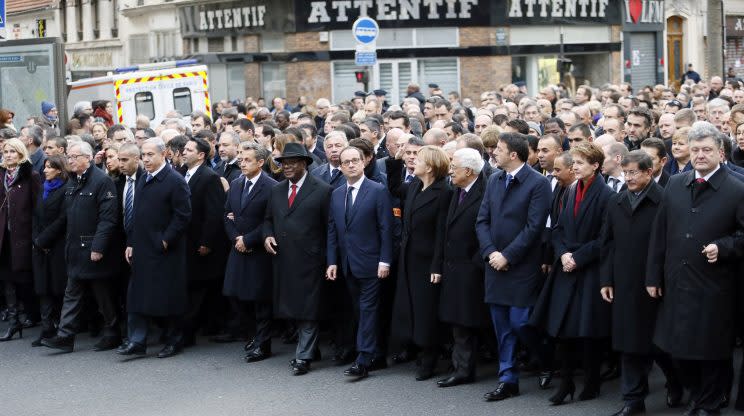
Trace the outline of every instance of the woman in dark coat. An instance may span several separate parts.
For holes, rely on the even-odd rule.
[[[602,341],[610,335],[610,308],[600,295],[600,234],[608,200],[613,193],[601,176],[601,168],[604,158],[603,150],[593,143],[583,143],[570,150],[573,160],[573,171],[577,180],[568,190],[566,204],[552,233],[552,239],[556,260],[553,266],[553,271],[542,291],[534,310],[532,323],[544,330],[563,344],[562,384],[550,401],[555,404],[562,404],[568,395],[573,396],[575,389],[573,378],[575,362],[583,361],[585,376],[584,389],[579,396],[579,400],[591,400],[599,395]]]
[[[672,139],[672,149],[671,147],[672,157],[668,161],[664,168],[670,175],[674,175],[680,173],[692,170],[692,166],[688,140],[689,127],[683,127],[675,132]]]
[[[32,214],[40,188],[40,181],[38,173],[34,171],[24,144],[19,139],[8,139],[3,146],[3,161],[0,167],[0,279],[3,283],[6,303],[8,308],[8,319],[9,325],[4,335],[0,336],[0,341],[8,341],[17,333],[22,337],[22,324],[18,318],[19,313],[23,311],[23,305],[19,298],[19,291],[32,284],[32,266],[31,262],[32,240]]]
[[[35,292],[40,298],[40,309],[42,330],[38,339],[33,342],[31,346],[41,346],[41,338],[52,338],[56,332],[55,326],[58,321],[67,279],[66,266],[64,254],[65,240],[65,220],[64,207],[66,186],[68,177],[66,161],[63,156],[56,155],[48,158],[45,162],[43,191],[39,196],[33,214],[33,229],[32,233],[34,245],[32,256],[34,284]]]
[[[442,244],[447,214],[452,195],[452,191],[446,179],[449,169],[449,157],[442,149],[434,146],[424,146],[419,149],[414,172],[415,178],[401,189],[401,198],[404,202],[403,209],[403,234],[398,278],[394,306],[393,332],[403,343],[412,343],[422,349],[420,364],[416,377],[419,381],[428,379],[433,375],[439,350],[441,332],[438,318],[440,282],[442,271]]]

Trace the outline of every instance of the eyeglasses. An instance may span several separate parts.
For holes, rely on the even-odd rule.
[[[342,161],[341,160],[341,165],[345,167],[347,167],[353,164],[354,165],[356,165],[360,163],[361,161],[361,159],[357,158],[354,158]]]
[[[87,156],[88,155],[78,154],[76,155],[68,155],[67,158],[69,161],[74,160],[78,158],[79,157],[83,156]]]
[[[645,171],[628,170],[630,171],[623,171],[626,178],[627,177],[636,177]]]

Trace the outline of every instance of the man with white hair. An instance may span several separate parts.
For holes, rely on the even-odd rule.
[[[119,268],[120,254],[113,252],[112,248],[118,246],[112,241],[117,225],[117,191],[113,180],[102,171],[93,165],[93,149],[88,143],[81,141],[69,144],[67,157],[71,174],[69,189],[65,197],[65,214],[63,218],[66,225],[65,253],[68,279],[57,332],[55,337],[41,339],[41,345],[68,353],[73,351],[75,338],[82,316],[84,295],[88,291],[92,292],[103,318],[104,336],[94,345],[94,350],[101,351],[115,349],[121,342],[118,309],[113,295],[114,279],[120,276]],[[36,247],[40,249],[48,247]]]
[[[720,131],[722,128],[724,114],[729,111],[728,101],[719,98],[717,98],[712,100],[707,103],[707,117],[708,121]]]
[[[452,355],[452,374],[436,383],[440,387],[449,387],[474,381],[479,329],[482,327],[485,308],[483,304],[484,292],[484,282],[482,268],[474,264],[472,259],[479,257],[479,242],[473,230],[484,193],[485,177],[481,174],[484,164],[483,158],[479,152],[470,148],[464,148],[455,151],[450,168],[451,183],[456,189],[450,203],[442,247],[443,259],[440,299],[440,317],[442,321],[451,324],[454,343]]]

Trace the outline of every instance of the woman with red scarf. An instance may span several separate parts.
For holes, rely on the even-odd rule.
[[[96,100],[98,101],[93,101],[92,106],[94,111],[93,116],[96,120],[103,122],[108,129],[114,124],[113,117],[113,106],[111,102],[106,100]]]
[[[606,205],[613,192],[605,183],[601,175],[601,168],[604,158],[602,148],[590,142],[578,144],[570,150],[573,161],[572,169],[577,180],[566,192],[565,206],[552,233],[552,237],[556,258],[552,272],[543,289],[534,310],[532,322],[563,344],[562,381],[559,390],[549,399],[554,405],[562,404],[569,395],[573,399],[575,389],[573,375],[577,361],[583,363],[585,378],[583,390],[578,396],[578,400],[591,400],[599,395],[601,354],[604,339],[610,336],[609,318],[610,314],[609,303],[603,302],[600,292],[600,250],[599,241]]]

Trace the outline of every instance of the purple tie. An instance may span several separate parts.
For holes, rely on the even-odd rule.
[[[458,201],[458,205],[462,204],[462,203],[465,198],[467,194],[467,190],[466,192],[464,188],[462,188],[461,187]]]

